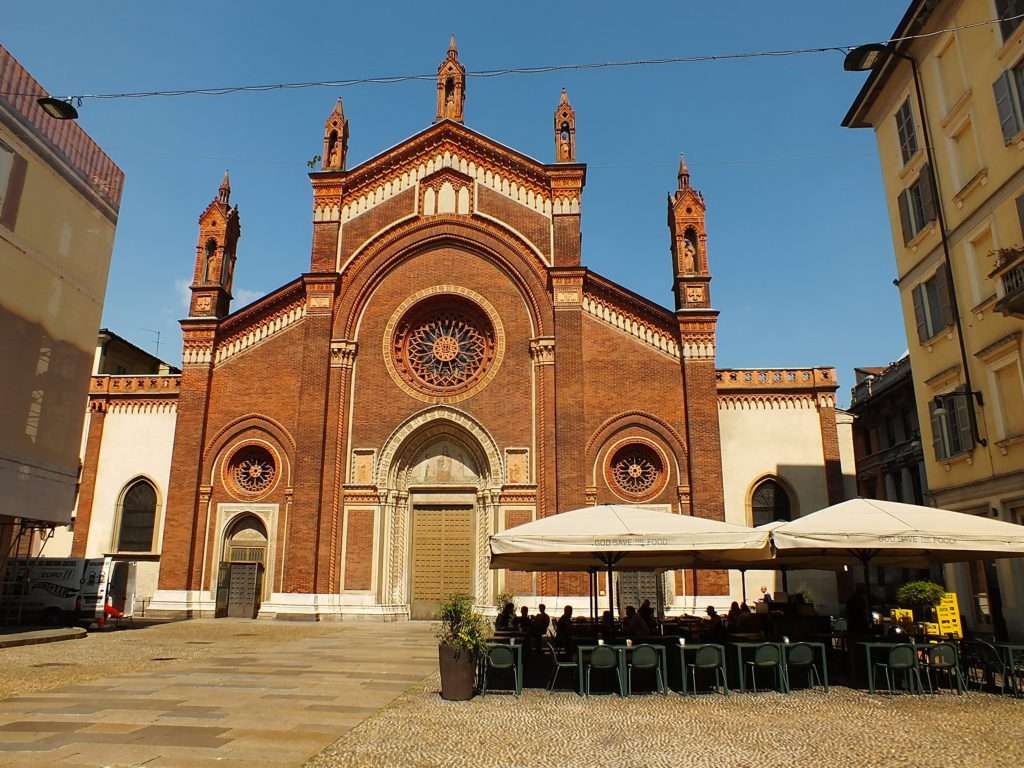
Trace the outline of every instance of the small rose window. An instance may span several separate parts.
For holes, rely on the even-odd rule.
[[[277,470],[273,457],[267,449],[261,446],[251,445],[238,450],[231,459],[228,469],[228,477],[235,489],[247,495],[259,495],[268,491],[273,487]]]
[[[628,496],[639,497],[649,495],[660,489],[664,475],[662,459],[656,450],[647,444],[636,443],[620,447],[612,456],[608,469],[609,478],[615,489]]]

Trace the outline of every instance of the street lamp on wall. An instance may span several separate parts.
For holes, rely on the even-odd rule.
[[[931,135],[918,66],[914,58],[897,50],[894,46],[877,43],[870,43],[850,49],[844,59],[844,71],[878,71],[890,57],[908,61],[911,67],[927,159],[928,178],[936,203],[935,207],[946,268],[949,276],[947,283],[950,303],[957,334],[966,391],[939,397],[958,396],[968,396],[972,436],[976,443],[984,447],[988,442],[980,437],[976,407],[983,407],[981,391],[974,391],[971,384],[969,363],[965,345],[964,335],[953,275],[952,259],[940,187],[932,146]],[[941,398],[936,398],[936,408],[943,409]],[[899,285],[899,278],[893,283]]]

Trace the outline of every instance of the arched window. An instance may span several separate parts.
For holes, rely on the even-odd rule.
[[[751,502],[752,519],[754,527],[776,521],[789,521],[791,517],[791,506],[789,496],[781,484],[771,478],[760,481],[752,493]]]
[[[216,251],[217,244],[215,239],[211,238],[206,241],[204,251],[203,266],[201,280],[203,284],[207,283],[209,279],[210,266]]]
[[[122,495],[120,515],[116,543],[116,551],[131,552],[148,552],[154,549],[154,533],[156,521],[157,501],[156,491],[152,484],[145,480],[137,480],[130,485]]]

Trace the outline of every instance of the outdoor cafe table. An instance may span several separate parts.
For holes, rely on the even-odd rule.
[[[879,649],[891,650],[892,648],[902,646],[910,646],[914,651],[915,663],[919,664],[917,657],[917,650],[926,650],[926,646],[918,645],[912,640],[900,642],[883,642],[879,641],[869,642],[859,642],[858,644],[864,647],[868,681],[869,687],[869,693],[873,694],[876,692],[874,674],[874,666],[872,662],[872,652]],[[959,664],[959,656],[957,652],[958,666]]]
[[[719,649],[719,659],[720,663],[719,667],[722,673],[724,690],[725,694],[729,693],[727,674],[727,667],[725,647],[719,644],[709,643],[694,643],[696,644],[674,645],[678,650],[682,682],[681,687],[681,693],[685,695],[688,691],[687,689],[686,654],[689,651],[697,651],[706,647],[711,647]]]
[[[511,642],[503,642],[500,638],[495,641],[487,644],[488,649],[497,645],[505,646],[511,649],[515,658],[517,677],[517,694],[521,694],[524,680],[523,643],[514,638],[510,638]],[[485,658],[482,658],[480,674],[484,676],[487,672],[487,663]]]
[[[627,663],[627,655],[640,645],[649,645],[656,651],[662,675],[662,681],[667,685],[667,655],[665,646],[660,644],[639,642],[631,646],[617,643],[605,644],[616,652],[618,661],[616,673],[620,684],[620,695],[624,695],[626,689]],[[577,645],[578,669],[577,679],[579,695],[584,695],[585,654],[589,653],[599,646],[595,644]]]
[[[739,685],[739,691],[746,692],[745,677],[744,656],[744,650],[753,649],[765,645],[773,645],[777,647],[780,653],[782,670],[780,676],[780,683],[784,692],[789,692],[788,677],[785,661],[785,654],[784,643],[760,641],[758,642],[730,642],[730,644],[735,650],[737,674]]]

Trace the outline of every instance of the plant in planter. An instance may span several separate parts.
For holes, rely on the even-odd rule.
[[[908,582],[900,587],[897,592],[897,601],[900,605],[914,610],[915,618],[919,621],[928,621],[932,619],[932,609],[940,603],[946,591],[943,586],[933,582],[920,580]]]
[[[485,619],[472,609],[472,599],[469,595],[452,594],[440,606],[440,626],[438,630],[439,650],[439,662],[441,681],[441,695],[443,699],[460,701],[470,699],[473,694],[476,664],[485,647],[487,625]]]

